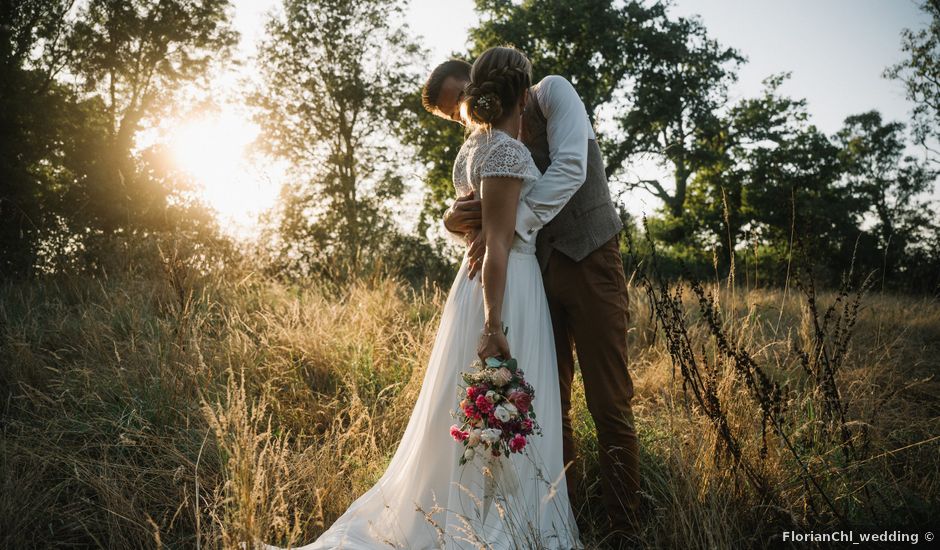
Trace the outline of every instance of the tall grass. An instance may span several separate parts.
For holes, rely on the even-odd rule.
[[[378,277],[333,289],[314,284],[290,286],[241,269],[204,277],[181,261],[168,260],[163,273],[149,278],[55,278],[0,285],[0,547],[168,547],[233,548],[241,539],[298,545],[314,539],[383,473],[402,433],[424,372],[445,294],[432,288],[414,290],[394,278]],[[643,288],[630,288],[634,319],[628,337],[636,395],[634,407],[640,439],[643,506],[638,545],[650,547],[729,548],[778,546],[784,528],[864,525],[891,528],[924,524],[940,512],[940,383],[940,305],[933,299],[871,293],[860,302],[849,341],[827,383],[814,378],[815,321],[802,293],[741,289],[715,284],[695,289],[668,287],[700,370],[702,400],[682,388],[687,384]],[[582,471],[578,517],[588,547],[604,547],[596,441],[580,383],[576,380],[576,431]],[[767,413],[743,372],[715,340],[715,324],[728,338],[728,349],[744,352],[779,391],[780,408],[771,411],[796,454],[763,423]],[[818,292],[816,313],[825,312],[840,294]],[[738,445],[738,460],[722,452],[725,428]],[[827,409],[834,386],[843,409]],[[839,514],[826,513],[820,489]],[[713,304],[713,318],[702,307],[702,299]],[[854,444],[854,454],[845,454],[845,441]],[[720,409],[724,428],[711,416]]]

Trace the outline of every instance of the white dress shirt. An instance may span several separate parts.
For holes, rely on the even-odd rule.
[[[556,216],[585,181],[587,169],[588,141],[596,138],[584,105],[571,83],[562,76],[549,75],[532,87],[539,106],[547,122],[547,139],[549,147],[550,165],[531,191],[519,205],[516,218],[516,233],[525,241],[529,241],[535,233]]]
[[[533,188],[519,204],[516,217],[516,233],[525,242],[530,242],[534,234],[558,214],[586,179],[588,140],[596,138],[584,105],[571,83],[561,75],[549,75],[532,87],[538,105],[547,122],[547,138],[549,146],[550,166],[535,184]],[[454,243],[465,244],[460,234],[451,233],[445,226],[445,233]]]

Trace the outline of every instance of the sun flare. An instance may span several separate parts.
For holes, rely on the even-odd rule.
[[[176,163],[194,178],[201,198],[218,213],[219,219],[225,229],[241,233],[250,232],[257,227],[260,213],[273,205],[277,195],[277,190],[270,176],[254,163],[247,153],[248,147],[259,131],[257,126],[236,113],[222,111],[184,122],[171,133],[170,143]]]

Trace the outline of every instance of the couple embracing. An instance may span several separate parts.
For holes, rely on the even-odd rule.
[[[575,451],[570,411],[576,349],[588,407],[598,431],[602,492],[613,541],[632,530],[639,501],[638,445],[631,406],[634,388],[626,364],[627,290],[618,243],[622,224],[611,200],[603,161],[586,111],[572,84],[559,75],[532,84],[530,60],[515,48],[498,47],[487,50],[472,65],[456,59],[435,68],[423,89],[423,104],[430,112],[466,126],[469,133],[454,162],[453,181],[458,197],[442,219],[450,235],[469,246],[448,295],[420,392],[401,441],[383,476],[307,549],[456,548],[583,548],[574,516],[575,472]],[[493,493],[493,458],[482,452],[461,465],[464,448],[450,436],[462,373],[475,359],[515,357],[536,394],[531,404],[542,430],[521,451],[499,459],[515,480]]]

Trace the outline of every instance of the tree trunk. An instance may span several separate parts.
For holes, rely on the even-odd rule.
[[[675,177],[675,190],[672,197],[667,201],[667,205],[672,215],[677,218],[682,218],[684,211],[684,204],[686,196],[687,185],[688,179],[691,175],[680,159],[676,164]]]

